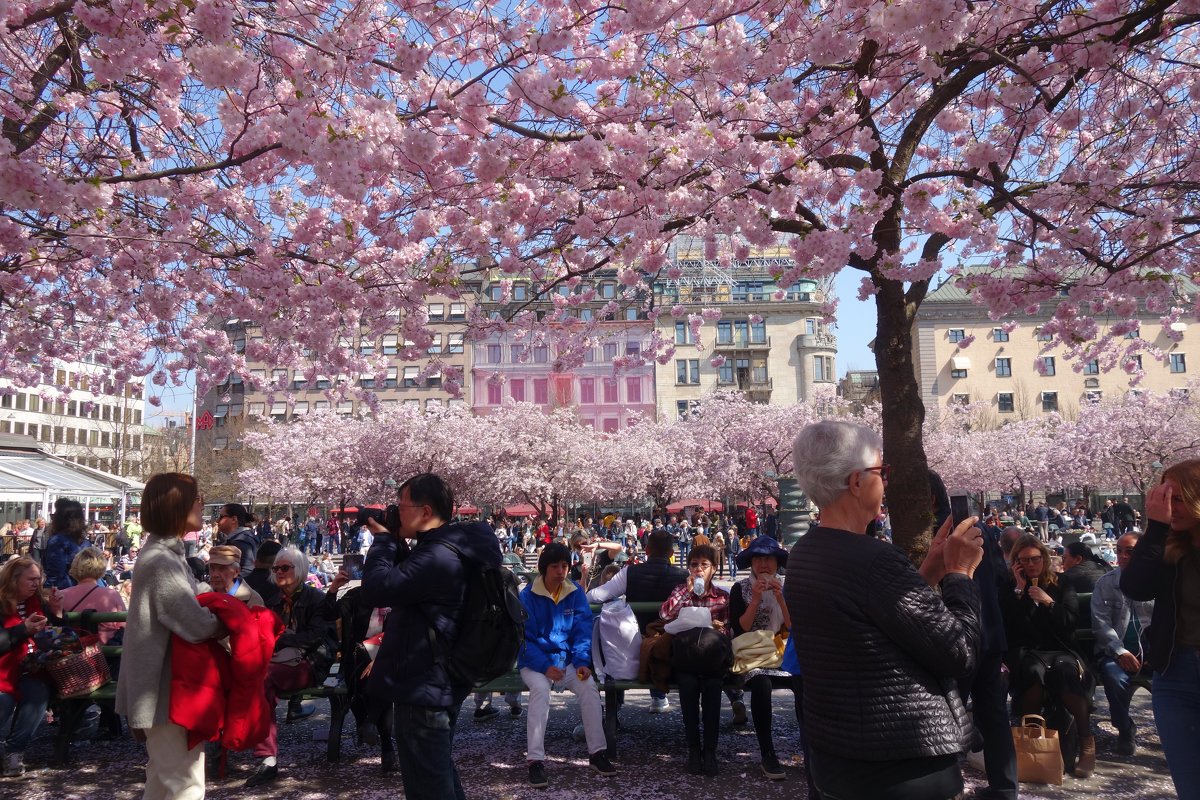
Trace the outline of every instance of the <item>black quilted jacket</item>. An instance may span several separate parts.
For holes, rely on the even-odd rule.
[[[941,583],[941,596],[928,586],[900,549],[872,537],[819,527],[802,536],[789,555],[784,591],[804,681],[805,733],[814,748],[842,758],[876,761],[927,757],[961,752],[966,715],[954,681],[974,670],[980,637],[980,601],[977,584],[961,575],[948,575]]]

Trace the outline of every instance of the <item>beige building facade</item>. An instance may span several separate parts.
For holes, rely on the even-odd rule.
[[[1167,356],[1162,362],[1147,353],[1140,357],[1144,378],[1135,386],[1130,385],[1130,375],[1121,369],[1103,372],[1096,361],[1081,363],[1066,358],[1065,349],[1046,340],[1040,333],[1040,325],[1050,319],[1050,313],[997,322],[989,319],[986,309],[972,303],[966,291],[950,280],[930,293],[919,310],[913,333],[914,355],[922,399],[930,411],[955,404],[988,403],[997,424],[1056,412],[1072,419],[1083,404],[1133,391],[1180,392],[1200,373],[1200,325],[1178,322],[1173,330],[1182,337],[1177,343],[1163,331],[1157,315],[1144,314],[1141,328],[1129,337],[1141,336]],[[1102,330],[1125,320],[1098,321]]]
[[[823,320],[825,293],[815,281],[801,281],[789,287],[779,287],[771,276],[795,265],[785,249],[772,252],[759,252],[726,268],[703,258],[699,252],[677,251],[673,262],[682,270],[680,278],[655,284],[655,305],[666,312],[681,307],[683,315],[661,314],[654,323],[660,335],[674,342],[677,348],[672,363],[657,367],[655,394],[660,419],[683,417],[695,410],[704,394],[719,390],[737,390],[753,401],[775,405],[788,405],[807,400],[822,390],[835,391],[837,339]],[[722,311],[721,319],[702,326],[698,343],[688,327],[688,315],[714,308]]]

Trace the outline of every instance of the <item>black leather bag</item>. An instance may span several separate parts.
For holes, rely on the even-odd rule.
[[[734,662],[732,646],[729,638],[708,627],[696,627],[675,634],[671,644],[671,663],[673,672],[686,672],[704,677],[724,677],[729,671]]]

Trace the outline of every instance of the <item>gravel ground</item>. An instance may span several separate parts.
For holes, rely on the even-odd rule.
[[[468,798],[518,800],[523,798],[653,800],[701,796],[720,799],[742,796],[796,800],[807,797],[796,742],[797,730],[789,693],[780,691],[775,696],[775,741],[789,776],[784,782],[767,781],[758,770],[756,741],[751,727],[733,729],[726,700],[719,750],[723,773],[714,780],[683,774],[684,747],[678,707],[673,698],[670,714],[650,715],[648,693],[630,692],[623,712],[617,777],[603,778],[588,768],[586,746],[571,739],[571,729],[579,722],[576,707],[562,694],[554,695],[547,737],[549,791],[528,788],[525,760],[525,717],[511,718],[501,702],[502,714],[481,724],[472,720],[473,704],[469,698],[459,722],[455,753]],[[403,797],[399,775],[381,775],[378,749],[357,746],[353,738],[353,719],[348,717],[342,764],[328,765],[324,757],[324,743],[313,739],[328,725],[327,704],[318,702],[318,712],[303,722],[280,726],[280,779],[272,786],[248,792],[241,785],[255,764],[247,752],[230,757],[230,778],[209,784],[208,798],[293,798],[300,800],[347,797],[370,799]],[[28,754],[31,772],[19,779],[0,779],[0,798],[60,800],[140,797],[145,751],[131,740],[77,743],[73,748],[74,767],[60,770],[45,767],[51,753],[53,729],[45,726]],[[1175,797],[1153,723],[1148,695],[1138,692],[1133,713],[1141,731],[1139,755],[1121,762],[1114,761],[1115,731],[1108,722],[1101,691],[1097,715],[1099,764],[1095,776],[1083,782],[1067,776],[1062,787],[1023,786],[1022,797],[1163,800]],[[981,774],[969,766],[965,771],[969,788],[981,785]]]

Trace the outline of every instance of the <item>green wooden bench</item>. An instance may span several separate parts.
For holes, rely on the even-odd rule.
[[[77,731],[87,708],[95,702],[116,700],[116,681],[110,681],[85,697],[55,701],[58,710],[59,726],[54,749],[54,764],[61,766],[66,765],[69,757],[70,742]],[[327,758],[330,762],[339,761],[341,753],[341,739],[345,718],[350,708],[349,693],[344,683],[332,689],[322,686],[309,687],[298,691],[278,694],[279,700],[306,699],[327,699],[330,703],[330,730],[326,748]],[[74,628],[95,631],[101,622],[126,622],[126,612],[69,612],[64,615],[66,624]],[[102,646],[102,650],[107,657],[121,659],[122,646]]]

